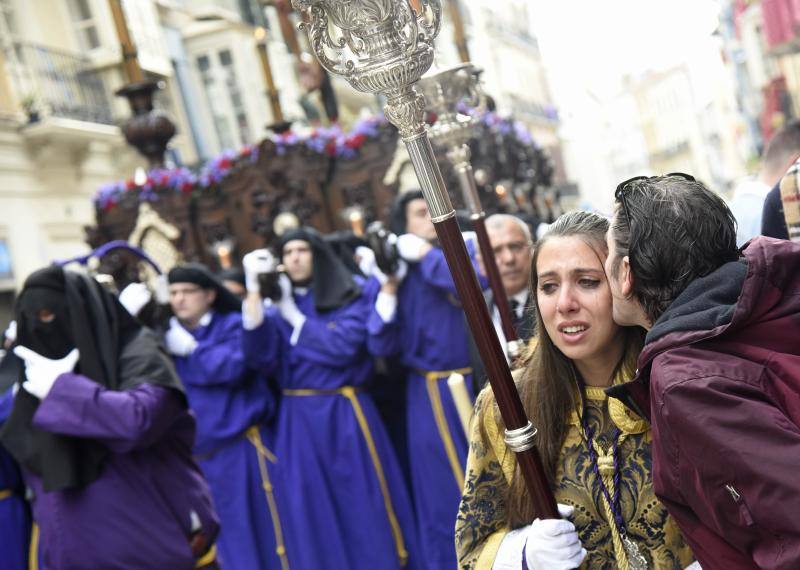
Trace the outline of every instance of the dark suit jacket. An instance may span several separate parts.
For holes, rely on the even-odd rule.
[[[781,239],[789,239],[787,226],[785,220],[780,191],[780,183],[772,188],[766,197],[762,213],[762,226],[761,233],[766,236]]]
[[[484,366],[479,354],[473,335],[468,333],[469,350],[473,371],[473,388],[476,395],[485,386],[488,380]],[[517,333],[521,340],[527,342],[535,333],[535,326],[536,324],[532,305],[533,295],[529,293],[528,302],[524,310],[522,319],[517,331]],[[488,289],[484,294],[490,314],[493,315],[495,308],[492,291]]]

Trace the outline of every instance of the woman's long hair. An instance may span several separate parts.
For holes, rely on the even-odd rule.
[[[517,385],[525,411],[538,430],[537,445],[550,485],[554,486],[558,463],[566,435],[568,420],[572,411],[576,409],[576,375],[572,362],[554,344],[547,333],[538,306],[537,296],[538,278],[536,268],[538,257],[543,247],[549,240],[559,237],[578,237],[594,250],[602,264],[608,253],[605,238],[609,223],[603,216],[588,212],[576,211],[561,215],[549,229],[546,235],[538,242],[532,259],[531,282],[531,294],[534,302],[538,343],[528,358]],[[506,499],[507,517],[510,528],[517,528],[531,523],[537,515],[517,464]],[[615,367],[612,377],[616,376],[622,367],[633,369],[643,343],[643,330],[637,327],[621,327],[620,332],[623,336],[624,349],[622,357]],[[495,411],[495,419],[502,429],[503,425],[495,406],[491,406]]]

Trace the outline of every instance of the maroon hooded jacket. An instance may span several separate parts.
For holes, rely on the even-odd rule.
[[[800,245],[759,236],[747,245],[743,257],[692,283],[669,307],[648,333],[635,380],[609,391],[639,412],[650,412],[653,437],[653,474],[655,491],[677,522],[704,570],[765,569],[800,570],[800,337]]]

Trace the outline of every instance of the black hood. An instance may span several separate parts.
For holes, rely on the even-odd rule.
[[[330,311],[346,305],[356,299],[362,291],[353,278],[353,274],[334,251],[330,244],[325,241],[321,234],[312,228],[302,227],[287,232],[282,235],[278,246],[281,258],[284,246],[289,242],[295,240],[301,240],[310,244],[313,257],[313,269],[311,287],[313,293],[316,310],[321,313]]]
[[[748,267],[745,259],[727,263],[709,275],[695,280],[672,302],[646,335],[645,344],[638,360],[637,378],[629,382],[606,389],[607,394],[622,401],[643,418],[650,419],[649,396],[649,370],[651,361],[660,353],[676,346],[700,341],[715,335],[729,327],[732,321],[747,273]]]
[[[416,199],[425,199],[421,190],[412,190],[403,193],[398,196],[392,206],[389,217],[389,229],[397,236],[407,233],[407,225],[406,208],[409,202]]]
[[[134,319],[112,294],[95,281],[84,275],[65,270],[57,265],[34,272],[26,281],[17,301],[17,318],[23,318],[22,326],[29,332],[35,330],[27,324],[28,317],[22,309],[28,302],[28,295],[50,286],[53,296],[66,298],[67,311],[64,316],[72,343],[80,352],[76,372],[111,390],[126,390],[145,383],[176,389],[182,393],[182,387],[169,358],[163,351],[154,334]],[[38,430],[32,426],[32,419],[39,405],[39,399],[20,388],[15,398],[12,410],[0,433],[0,441],[16,460],[28,470],[40,476],[47,491],[79,487],[89,484],[100,476],[104,461],[109,452],[106,446],[94,440],[70,437]],[[10,350],[0,366],[0,390],[6,390],[16,382],[21,384],[25,379],[23,362]],[[36,343],[38,339],[22,337],[15,342],[32,348],[29,341]]]
[[[216,291],[216,296],[212,306],[215,311],[222,314],[226,313],[237,312],[241,311],[241,301],[222,284],[221,280],[210,271],[205,265],[198,263],[188,263],[175,267],[168,273],[168,281],[170,284],[179,283],[189,283],[194,284],[204,289],[212,289]]]
[[[673,301],[647,334],[643,354],[647,352],[648,345],[653,345],[668,335],[675,333],[693,333],[685,343],[696,341],[723,326],[731,323],[747,272],[747,261],[743,258],[737,261],[727,263],[709,275],[695,280]]]
[[[355,260],[355,250],[359,247],[369,247],[369,243],[362,237],[357,235],[350,230],[342,230],[324,236],[324,241],[328,243],[334,252],[352,274],[362,274]]]

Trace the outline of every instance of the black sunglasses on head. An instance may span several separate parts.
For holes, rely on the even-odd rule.
[[[615,200],[621,203],[625,212],[628,223],[629,231],[631,228],[632,220],[628,206],[626,196],[626,190],[628,190],[633,182],[645,180],[650,180],[655,178],[668,177],[679,177],[687,181],[693,182],[697,181],[694,177],[688,174],[679,172],[674,172],[661,176],[636,176],[624,181],[618,185],[615,191]]]

